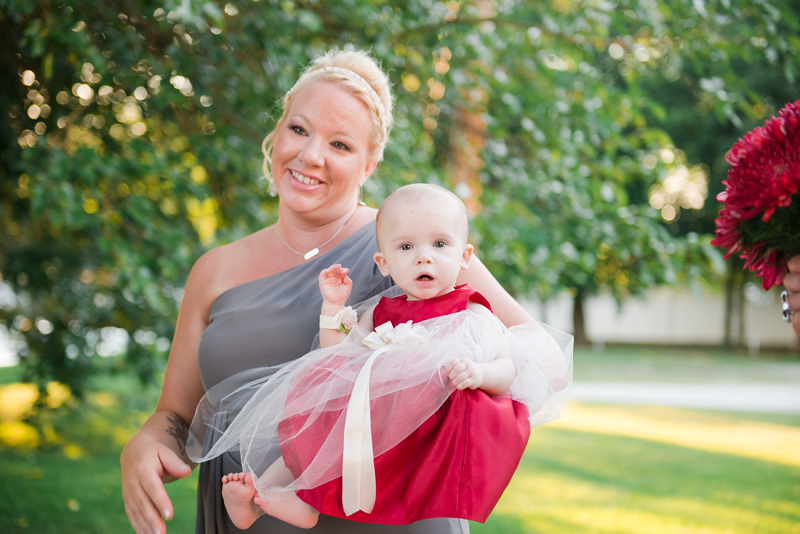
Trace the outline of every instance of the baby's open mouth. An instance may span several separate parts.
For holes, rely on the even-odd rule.
[[[418,275],[417,280],[424,281],[428,281],[433,280],[433,277],[427,274],[423,274],[419,276]]]

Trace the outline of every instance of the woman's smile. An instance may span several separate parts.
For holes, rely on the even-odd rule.
[[[289,171],[291,175],[295,180],[304,184],[313,186],[322,183],[322,182],[316,179],[302,174],[296,171],[290,169]]]

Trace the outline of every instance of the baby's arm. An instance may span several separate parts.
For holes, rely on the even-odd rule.
[[[321,316],[333,317],[344,308],[344,305],[352,290],[352,282],[347,275],[349,269],[343,267],[339,264],[335,264],[320,273],[319,280],[320,289],[323,299],[321,310]],[[341,343],[347,337],[348,333],[335,329],[320,327],[320,346],[324,348]],[[359,326],[369,331],[373,328],[372,316],[375,305],[366,310],[358,321]]]
[[[457,389],[463,390],[467,388],[474,389],[478,388],[492,395],[499,395],[508,391],[516,375],[516,371],[505,341],[500,351],[494,359],[487,363],[478,363],[466,358],[455,358],[448,363],[445,371]],[[496,319],[487,308],[477,303],[469,302],[467,309],[490,319],[494,323]]]
[[[352,281],[347,275],[349,269],[343,267],[338,263],[320,272],[319,280],[320,291],[323,298],[321,310],[321,316],[333,317],[344,308],[344,305],[352,290]],[[324,348],[340,343],[347,337],[347,333],[334,329],[320,327],[320,346]]]

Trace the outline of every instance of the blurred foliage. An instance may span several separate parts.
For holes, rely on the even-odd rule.
[[[633,0],[558,1],[543,5],[512,1],[346,0],[335,2],[277,0],[210,2],[200,0],[119,2],[0,0],[0,112],[0,320],[17,342],[28,379],[42,387],[52,378],[69,385],[79,397],[92,373],[134,371],[146,382],[162,368],[186,277],[194,260],[209,248],[243,236],[275,220],[277,202],[266,194],[259,144],[279,112],[274,106],[310,59],[335,46],[371,49],[390,74],[396,93],[396,122],[384,161],[366,188],[373,205],[401,183],[426,180],[456,188],[475,213],[473,228],[483,259],[511,292],[546,299],[564,289],[587,295],[605,288],[621,299],[654,284],[686,282],[719,270],[719,255],[708,247],[708,235],[667,230],[658,211],[648,204],[651,191],[680,167],[704,163],[714,169],[733,138],[781,104],[796,86],[798,68],[796,3]],[[711,134],[719,143],[692,148]]]

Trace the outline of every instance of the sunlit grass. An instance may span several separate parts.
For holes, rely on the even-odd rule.
[[[486,525],[472,524],[472,531],[478,534],[510,532],[532,534],[610,533],[629,534],[800,534],[800,466],[797,462],[797,447],[800,425],[796,418],[787,418],[785,424],[765,423],[741,414],[728,414],[679,409],[619,406],[573,405],[564,421],[534,429],[526,454],[512,482]]]
[[[134,532],[126,520],[120,484],[119,449],[110,445],[101,453],[93,446],[93,452],[70,460],[60,449],[39,451],[35,454],[23,454],[6,450],[0,452],[0,474],[5,482],[0,487],[0,532],[7,534],[61,534],[68,533],[105,534]],[[186,533],[194,531],[194,508],[197,479],[195,474],[188,479],[168,485],[168,491],[178,510],[168,529],[169,533]]]
[[[28,415],[39,396],[38,389],[32,384],[14,383],[0,387],[0,421],[5,422],[18,421]]]
[[[3,420],[0,424],[0,476],[4,482],[0,487],[0,533],[77,533],[102,534],[132,531],[125,514],[121,495],[119,455],[123,446],[135,432],[153,408],[157,393],[155,387],[143,391],[131,378],[104,379],[104,391],[89,392],[84,403],[70,405],[68,392],[61,388],[48,389],[48,400],[53,400],[52,407],[71,405],[56,410],[35,411],[36,388],[26,384],[12,384],[0,387],[0,397],[3,401]],[[169,533],[193,532],[197,478],[196,474],[187,479],[168,485],[167,489],[176,507],[176,517],[170,524]],[[9,433],[3,434],[5,427],[17,433],[16,439]],[[0,384],[5,373],[0,371]]]
[[[552,423],[554,427],[589,432],[637,438],[713,452],[721,452],[800,468],[800,427],[795,427],[744,419],[740,416],[729,416],[719,413],[686,410],[664,407],[641,407],[633,411],[629,407],[580,404],[573,404],[565,417]]]
[[[599,405],[573,402],[565,418],[534,430],[526,453],[513,481],[485,526],[474,522],[470,528],[476,534],[800,534],[800,416],[728,413],[659,407]],[[77,409],[65,407],[39,415],[37,426],[38,448],[0,446],[0,533],[102,533],[131,532],[122,506],[118,453],[152,410],[157,398],[158,388],[141,389],[132,378],[105,378]],[[166,486],[175,506],[175,518],[167,527],[172,534],[194,531],[197,475]],[[603,373],[616,378],[620,373],[608,371],[613,364],[659,375],[669,359],[680,364],[680,355],[667,358],[658,355],[626,353],[610,357]],[[28,424],[18,418],[31,412],[22,402],[4,423]],[[728,372],[736,365],[750,373],[752,361],[727,362]],[[0,370],[0,384],[13,383],[14,371]],[[576,364],[590,357],[601,368],[598,353],[576,355]]]

